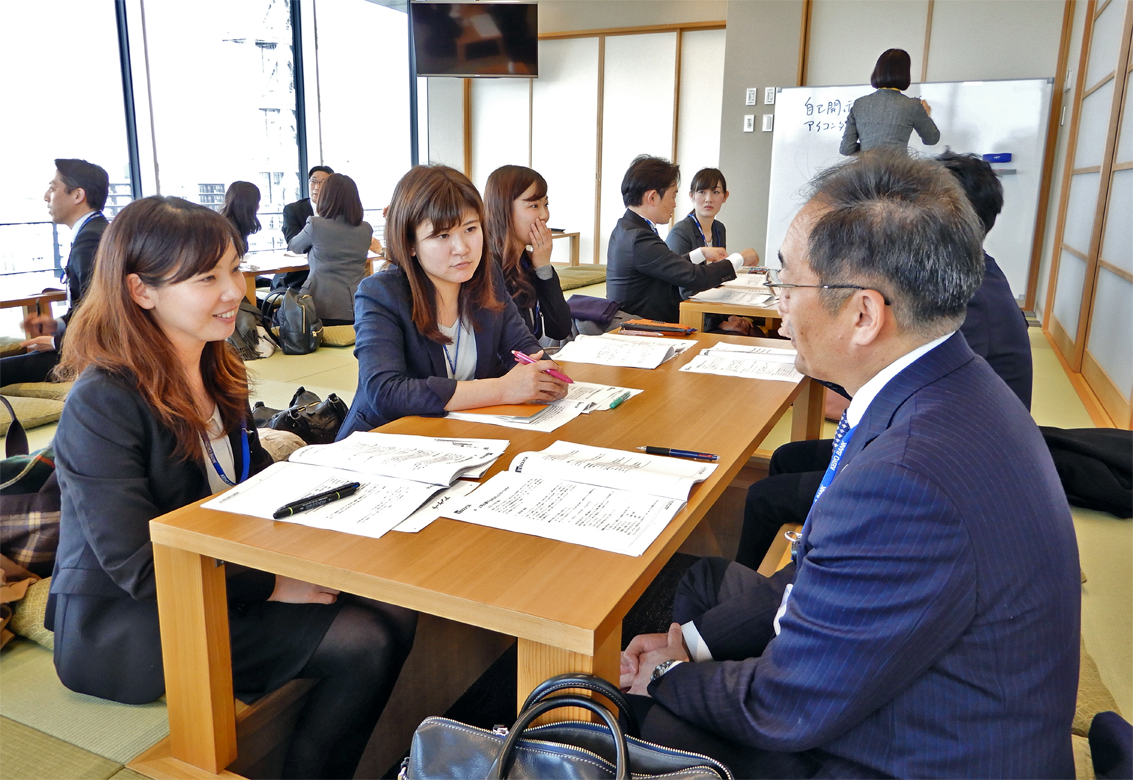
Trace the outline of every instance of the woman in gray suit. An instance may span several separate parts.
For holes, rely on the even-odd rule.
[[[930,117],[931,109],[924,100],[903,95],[902,91],[908,88],[911,82],[911,61],[907,52],[901,49],[888,49],[879,57],[871,78],[871,85],[878,91],[855,100],[848,115],[840,150],[844,156],[880,147],[887,147],[906,150],[911,133],[915,128],[923,143],[932,146],[940,140],[940,131]]]
[[[340,174],[332,174],[323,182],[318,201],[318,216],[310,216],[302,231],[289,241],[288,247],[291,252],[307,253],[310,272],[302,291],[314,299],[317,315],[325,325],[348,325],[354,323],[354,295],[365,273],[367,255],[374,234],[371,225],[363,220],[363,210],[356,184],[350,177]]]

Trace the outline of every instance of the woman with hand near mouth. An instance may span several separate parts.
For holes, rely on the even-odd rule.
[[[147,703],[161,696],[165,689],[149,521],[243,481],[271,463],[251,422],[245,366],[227,343],[246,287],[239,266],[243,244],[237,229],[219,213],[175,197],[149,197],[126,205],[103,236],[93,282],[68,331],[68,347],[59,371],[75,381],[55,435],[56,465],[62,500],[60,538],[45,621],[55,632],[55,665],[61,681],[72,690],[124,703]],[[283,777],[351,777],[412,644],[416,613],[339,593],[327,587],[227,564],[226,569],[234,695],[249,703],[296,677],[319,678],[288,743]]]
[[[410,170],[395,187],[387,218],[386,246],[390,267],[362,281],[355,299],[356,356],[359,362],[359,381],[352,407],[339,432],[340,440],[354,431],[368,430],[407,415],[441,416],[446,412],[494,405],[553,401],[566,396],[566,384],[545,372],[558,366],[544,359],[538,343],[519,314],[483,236],[483,203],[477,190],[463,174],[444,166],[419,166]],[[538,359],[534,364],[517,364],[510,353],[515,349]]]

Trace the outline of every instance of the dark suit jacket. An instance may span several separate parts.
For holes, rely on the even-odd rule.
[[[903,370],[878,393],[856,429],[834,481],[812,508],[803,536],[804,557],[797,571],[779,635],[763,647],[744,647],[744,635],[766,640],[766,623],[787,583],[782,579],[709,610],[695,622],[710,649],[725,648],[728,660],[678,665],[650,688],[657,701],[684,719],[743,744],[774,751],[811,751],[821,757],[823,777],[870,773],[901,777],[1071,777],[1074,771],[1069,731],[1077,699],[1080,589],[1076,539],[1067,504],[1048,452],[1032,419],[999,379],[957,334]]]
[[[692,212],[683,219],[675,223],[665,238],[666,245],[675,253],[679,255],[687,255],[696,249],[707,246],[699,226],[694,219]],[[726,227],[718,220],[714,220],[711,230],[714,247],[726,247]],[[679,292],[682,300],[692,296],[700,290],[690,290],[682,287]]]
[[[284,206],[283,213],[283,225],[282,230],[287,244],[302,231],[307,221],[314,213],[309,198],[305,198]],[[309,277],[309,271],[303,270],[277,274],[272,278],[272,289],[289,288],[300,290]]]
[[[70,393],[55,436],[56,464],[62,499],[60,537],[45,622],[55,630],[55,663],[61,682],[72,690],[125,703],[143,703],[155,700],[165,691],[149,520],[210,495],[205,465],[176,459],[174,434],[159,423],[131,382],[94,368],[86,370]],[[235,691],[246,701],[295,677],[317,645],[337,610],[294,610],[298,605],[263,604],[274,588],[274,575],[228,565],[229,603],[244,605],[230,615]],[[250,433],[250,473],[255,473],[271,463],[252,426]],[[242,468],[239,430],[230,438],[237,472]]]
[[[73,312],[84,296],[93,278],[95,257],[103,234],[109,224],[108,220],[99,212],[88,220],[73,239],[66,267],[66,275],[68,287],[68,297],[70,308],[63,318],[68,323]]]
[[[519,308],[520,315],[536,338],[545,336],[554,340],[566,339],[572,334],[573,320],[570,308],[566,301],[557,272],[551,267],[552,275],[550,279],[545,280],[538,277],[530,261],[528,253],[524,252],[521,261],[521,266],[526,272],[534,287],[537,303],[538,317],[535,308],[526,309]]]
[[[965,320],[960,329],[974,352],[984,358],[1020,399],[1029,411],[1031,405],[1033,368],[1031,348],[1026,320],[1013,295],[1006,277],[993,258],[985,253],[985,273],[983,282],[969,303]]]
[[[679,319],[680,287],[693,293],[715,287],[737,276],[730,262],[693,264],[686,255],[674,253],[642,217],[627,209],[614,228],[609,240],[606,288],[608,298],[618,301],[624,311],[645,318],[674,322]]]
[[[366,431],[407,415],[442,416],[456,388],[456,380],[447,377],[445,358],[442,346],[424,337],[412,322],[412,297],[408,279],[401,268],[392,266],[363,280],[355,297],[355,324],[359,382],[351,408],[338,434],[339,441],[355,431]],[[499,314],[482,310],[471,313],[476,335],[477,358],[475,378],[501,377],[515,365],[512,349],[534,354],[540,346],[520,316],[506,288],[498,266],[493,266],[492,275],[497,298],[507,303]]]
[[[308,197],[286,205],[283,211],[283,224],[282,231],[288,243],[303,229],[309,217],[314,215],[313,208]]]

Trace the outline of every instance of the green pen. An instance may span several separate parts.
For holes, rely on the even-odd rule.
[[[631,397],[632,393],[627,392],[616,398],[610,405],[608,409],[615,409],[626,400]]]

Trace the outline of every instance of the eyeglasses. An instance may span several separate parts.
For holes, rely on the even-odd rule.
[[[884,301],[885,305],[890,306],[891,302],[887,296],[880,291],[873,288],[849,284],[838,284],[804,285],[784,283],[780,282],[780,273],[778,269],[769,269],[765,286],[772,290],[772,292],[778,294],[778,290],[785,290],[801,288],[826,289],[844,289],[869,290],[880,293]]]
[[[326,178],[315,178],[313,177],[309,179],[309,186],[321,186],[322,183],[325,182]]]

